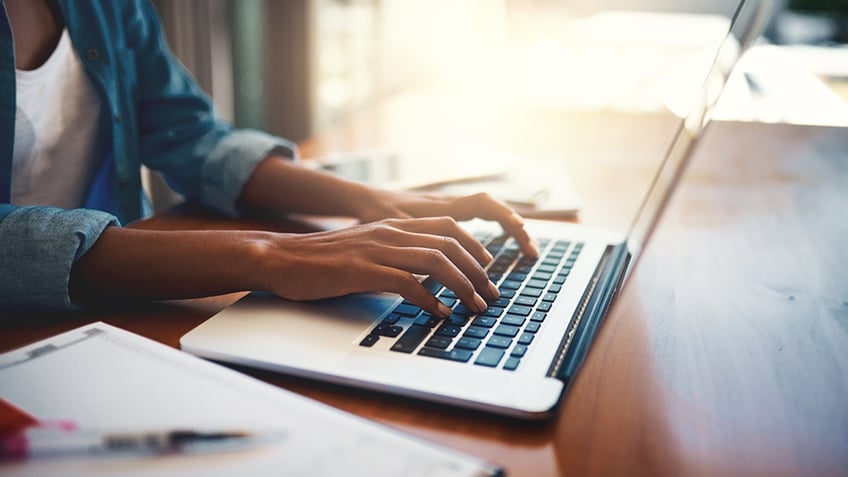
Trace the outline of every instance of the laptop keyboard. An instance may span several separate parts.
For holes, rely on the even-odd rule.
[[[502,235],[476,237],[495,258],[487,269],[490,279],[500,290],[500,298],[490,303],[488,309],[481,313],[474,313],[458,301],[455,294],[431,278],[426,279],[423,284],[454,312],[446,319],[435,317],[408,301],[401,302],[360,342],[360,346],[370,347],[381,340],[392,340],[391,351],[460,362],[512,371],[517,369],[544,323],[548,313],[566,280],[583,247],[582,242],[556,241],[543,238],[537,240],[541,254],[535,259],[522,256],[517,243],[511,238]]]

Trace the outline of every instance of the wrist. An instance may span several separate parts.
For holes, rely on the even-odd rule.
[[[398,216],[398,211],[395,206],[396,200],[394,197],[397,192],[365,186],[364,189],[356,199],[350,201],[352,209],[352,215],[364,223],[392,217]]]
[[[269,232],[256,231],[247,233],[238,240],[236,253],[232,254],[233,262],[227,267],[239,276],[238,282],[242,290],[270,290],[270,282],[268,277],[272,275],[271,264],[275,263],[276,257],[271,257],[274,253],[278,254],[280,249],[279,242],[287,234],[280,234]]]

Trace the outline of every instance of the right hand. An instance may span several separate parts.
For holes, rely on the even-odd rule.
[[[446,317],[451,312],[415,278],[414,274],[429,275],[456,293],[457,297],[471,310],[481,312],[487,308],[486,300],[498,299],[499,292],[482,267],[493,259],[490,253],[450,217],[408,219],[389,219],[333,231],[305,234],[272,234],[262,241],[260,260],[262,287],[286,299],[305,300],[335,297],[354,293],[386,291],[397,293],[435,316]]]

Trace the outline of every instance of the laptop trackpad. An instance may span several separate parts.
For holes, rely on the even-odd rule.
[[[393,294],[359,294],[330,299],[306,302],[295,302],[281,299],[269,293],[254,292],[201,325],[183,337],[181,344],[196,351],[211,350],[222,351],[226,354],[245,355],[261,359],[280,360],[286,362],[315,359],[316,354],[323,355],[329,349],[340,353],[353,343],[377,318],[398,301],[398,296]]]

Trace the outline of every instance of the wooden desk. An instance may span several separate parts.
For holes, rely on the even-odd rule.
[[[257,372],[250,374],[340,408],[494,461],[516,476],[575,475],[848,475],[848,213],[848,134],[844,129],[737,123],[714,123],[640,266],[618,300],[557,416],[548,422],[527,423],[373,393]],[[237,294],[207,299],[148,305],[140,309],[81,313],[73,316],[8,316],[1,325],[0,350],[6,350],[99,319],[176,347],[180,336],[237,298]],[[176,212],[139,224],[144,227],[171,229],[262,225],[247,221],[234,223],[192,212]],[[612,207],[588,208],[586,219],[614,223]],[[581,190],[588,203],[621,192],[609,186],[591,197]],[[577,169],[582,175],[593,168],[589,162]]]

